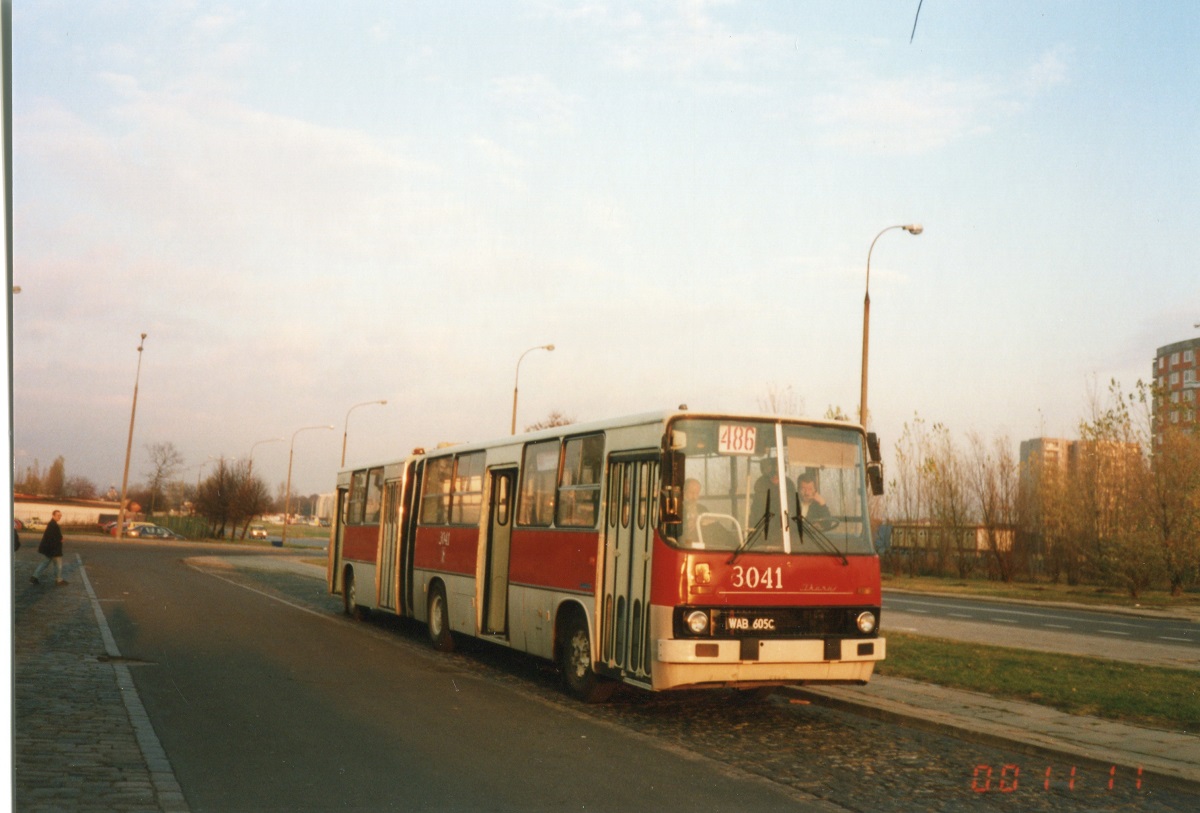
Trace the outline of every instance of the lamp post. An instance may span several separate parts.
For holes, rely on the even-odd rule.
[[[336,428],[332,425],[313,425],[299,428],[293,433],[289,455],[289,460],[286,484],[285,489],[285,508],[283,520],[283,525],[281,545],[286,545],[288,526],[288,522],[290,511],[290,490],[295,438],[301,432],[314,429],[327,429],[332,430]]]
[[[521,362],[525,356],[530,352],[541,349],[549,351],[554,351],[555,347],[552,343],[529,348],[522,353],[518,360],[514,382],[513,408],[510,434],[515,435],[516,420],[518,397],[518,393],[519,371]]]
[[[271,438],[258,441],[252,444],[248,458],[248,470],[247,474],[248,478],[252,474],[253,462],[253,456],[254,448],[262,443],[275,442],[282,442],[286,439],[282,437]]]
[[[122,483],[118,521],[115,535],[117,539],[123,538],[125,534],[126,505],[128,478],[130,463],[140,375],[140,369],[145,338],[147,337],[147,333],[141,333],[139,345],[137,349],[138,355],[137,371],[135,377],[131,415]]]
[[[876,241],[886,232],[895,229],[902,229],[914,235],[920,235],[923,231],[923,226],[919,224],[892,225],[882,230],[876,235],[871,244],[868,252],[866,272],[866,284],[864,300],[861,380],[860,407],[860,423],[865,429],[867,425],[868,414],[867,403],[868,362],[869,326],[870,298],[869,293],[870,258]]]
[[[387,399],[364,402],[354,405],[347,411],[344,424],[344,428],[342,449],[341,462],[340,467],[344,467],[348,433],[348,422],[351,412],[360,407],[370,405],[387,405]]]

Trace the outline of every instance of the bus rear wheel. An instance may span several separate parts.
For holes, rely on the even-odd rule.
[[[450,628],[447,604],[444,588],[440,584],[436,584],[431,587],[427,607],[428,612],[427,619],[429,637],[434,648],[439,651],[445,652],[454,651],[454,642]]]
[[[568,693],[585,703],[598,703],[607,700],[616,688],[616,683],[605,679],[595,673],[592,668],[590,638],[586,621],[578,614],[573,614],[565,622],[559,648],[559,664]]]

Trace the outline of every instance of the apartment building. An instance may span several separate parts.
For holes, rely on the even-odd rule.
[[[1192,427],[1197,426],[1197,403],[1200,384],[1200,337],[1171,344],[1158,348],[1153,364],[1152,379],[1159,400],[1155,414],[1156,421],[1161,420],[1174,424]]]

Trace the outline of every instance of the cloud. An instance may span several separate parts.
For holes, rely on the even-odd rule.
[[[892,154],[917,154],[941,147],[956,140],[988,132],[991,127],[987,110],[1000,101],[996,90],[985,82],[932,76],[895,79],[875,79],[855,84],[835,93],[820,94],[812,98],[810,111],[821,134],[820,140],[827,145]]]
[[[491,99],[507,118],[509,126],[525,134],[569,134],[575,131],[575,108],[578,103],[578,98],[562,91],[550,80],[544,76],[536,74],[528,74],[501,77],[490,81]]]
[[[635,21],[625,18],[620,29],[621,38],[611,44],[611,61],[622,70],[633,72],[642,71],[690,76],[713,70],[721,72],[740,72],[782,48],[788,40],[781,34],[765,29],[740,30],[721,21],[712,13],[715,8],[731,5],[721,0],[686,0],[669,6],[671,12],[652,20],[639,19]]]
[[[810,96],[805,106],[818,130],[818,141],[828,146],[895,155],[912,155],[928,152],[962,140],[988,134],[1025,110],[1032,100],[1067,81],[1070,51],[1060,47],[1043,54],[1030,66],[1007,78],[956,75],[939,70],[886,78],[861,65],[846,65],[840,78],[829,76],[835,90]],[[832,68],[828,52],[821,57],[827,71]]]

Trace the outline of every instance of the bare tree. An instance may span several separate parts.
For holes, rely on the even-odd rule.
[[[161,442],[146,445],[146,449],[150,457],[151,465],[151,471],[146,474],[150,501],[149,509],[150,515],[154,513],[159,495],[163,492],[165,486],[184,464],[184,457],[171,442]]]
[[[803,399],[797,395],[791,385],[781,387],[774,383],[769,383],[765,395],[758,398],[757,404],[760,411],[766,414],[790,416],[797,416],[802,414],[804,409]]]
[[[937,571],[943,573],[952,558],[960,579],[969,576],[977,563],[977,553],[974,534],[971,530],[972,520],[962,457],[947,427],[939,423],[932,427],[930,451],[921,470],[929,481],[930,505],[930,517],[937,527],[936,539]]]
[[[36,459],[32,464],[26,466],[23,475],[20,480],[14,483],[14,490],[21,493],[33,495],[42,495],[42,476],[39,463]]]
[[[905,424],[900,438],[895,445],[895,463],[886,498],[887,515],[893,524],[898,523],[911,527],[927,519],[929,499],[928,479],[922,475],[923,462],[928,452],[928,431],[924,420],[915,413],[913,419]],[[920,571],[925,552],[919,548],[914,539],[912,544],[904,548],[897,546],[889,551],[888,557],[893,568],[898,569],[903,565],[907,565],[909,576],[916,576]]]
[[[996,438],[990,446],[975,432],[969,436],[971,454],[966,467],[967,482],[975,503],[983,530],[991,574],[1007,583],[1013,581],[1017,566],[1016,527],[1019,487],[1019,467],[1012,450],[1011,439],[1001,436]]]
[[[98,488],[94,482],[87,478],[82,476],[72,476],[67,479],[64,485],[63,496],[65,497],[83,499],[95,499],[98,495]]]
[[[558,410],[552,410],[547,416],[540,421],[526,426],[524,431],[529,432],[537,431],[543,429],[570,425],[575,423],[575,418],[566,415]]]

